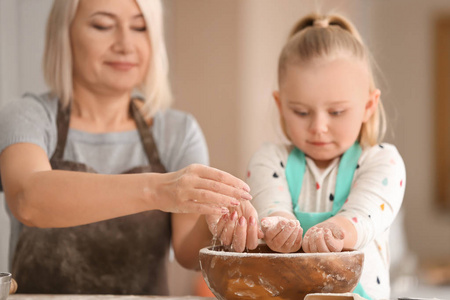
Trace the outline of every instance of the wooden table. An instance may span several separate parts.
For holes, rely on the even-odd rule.
[[[15,294],[10,296],[6,299],[11,300],[201,300],[216,299],[214,298],[209,298],[193,296],[176,297],[162,296],[131,296],[109,295],[48,295],[42,294],[38,295],[24,294]]]

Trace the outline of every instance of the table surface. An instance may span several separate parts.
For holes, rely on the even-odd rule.
[[[109,295],[42,295],[20,294],[10,295],[7,299],[10,300],[42,300],[46,299],[61,300],[152,300],[150,299],[157,300],[203,300],[214,299],[216,298],[211,298],[192,296],[175,297],[163,296],[131,296]]]

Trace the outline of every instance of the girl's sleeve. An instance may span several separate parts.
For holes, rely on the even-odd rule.
[[[400,209],[403,199],[405,190],[406,178],[405,165],[398,151],[393,145],[386,144],[382,144],[373,147],[366,151],[361,157],[355,175],[349,196],[338,215],[344,216],[353,222],[358,236],[355,248],[359,249],[363,248],[387,230],[389,229]]]
[[[288,155],[286,146],[266,143],[254,154],[249,163],[246,176],[246,180],[251,190],[250,192],[253,198],[252,203],[258,213],[260,219],[266,217],[275,212],[286,212],[293,213],[293,208],[285,174],[285,168]]]

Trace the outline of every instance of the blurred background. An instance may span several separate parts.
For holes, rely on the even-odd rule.
[[[211,165],[243,178],[251,155],[266,141],[283,141],[278,126],[277,112],[271,94],[276,87],[276,67],[278,55],[292,25],[302,16],[313,11],[339,13],[351,19],[359,30],[378,65],[377,76],[389,122],[387,141],[396,145],[404,159],[407,170],[407,187],[402,210],[393,227],[391,249],[393,295],[405,295],[414,291],[415,296],[450,298],[450,158],[450,126],[450,21],[442,22],[441,46],[437,46],[436,24],[440,18],[450,20],[450,0],[244,0],[162,0],[165,6],[166,34],[171,70],[171,80],[176,102],[174,107],[191,113],[196,117],[204,132],[210,152]],[[52,0],[0,0],[0,106],[15,99],[26,91],[45,92],[46,88],[41,73],[41,61],[43,50],[45,24]],[[183,271],[173,262],[170,267],[172,295],[197,294],[198,273]],[[4,196],[0,193],[0,271],[7,271],[7,248],[9,236],[9,220],[4,211]],[[438,190],[438,180],[447,187],[447,193]],[[441,69],[441,77],[436,76]]]

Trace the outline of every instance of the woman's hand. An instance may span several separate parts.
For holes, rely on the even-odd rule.
[[[233,208],[231,212],[223,215],[209,215],[205,216],[209,228],[214,237],[220,240],[223,245],[230,246],[230,244],[235,252],[243,252],[245,248],[254,249],[258,246],[258,239],[262,238],[263,234],[257,223],[258,217],[256,210],[249,201],[244,201],[240,206]]]
[[[304,252],[308,253],[323,252],[340,252],[344,247],[344,240],[345,236],[344,231],[340,226],[334,223],[330,222],[324,222],[312,227],[306,232],[303,243],[303,248]]]
[[[281,216],[272,216],[261,219],[261,226],[264,234],[265,240],[270,249],[274,251],[286,253],[296,252],[300,249],[302,242],[302,237],[303,231],[298,220],[289,219]]]
[[[221,215],[229,213],[229,207],[236,207],[240,205],[242,200],[251,200],[250,190],[247,184],[241,180],[223,171],[203,165],[193,164],[176,172],[168,173],[163,175],[165,179],[159,183],[159,189],[152,190],[151,187],[148,191],[150,194],[156,191],[157,195],[155,198],[159,198],[161,210],[168,212],[183,213],[191,213],[213,215]],[[151,194],[149,198],[153,198]]]

